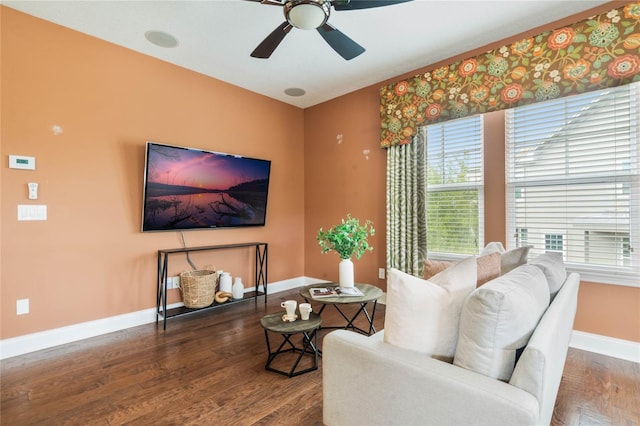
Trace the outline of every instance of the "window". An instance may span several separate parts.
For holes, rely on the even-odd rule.
[[[558,234],[545,234],[545,252],[556,252],[563,253],[563,236]]]
[[[477,254],[479,247],[483,246],[483,224],[483,121],[480,115],[425,127],[427,158],[427,244],[428,258],[454,258],[458,255]]]
[[[525,228],[518,228],[516,231],[516,236],[515,234],[516,242],[516,246],[519,247],[524,246],[528,244],[528,230]],[[516,192],[516,197],[518,197],[518,195]]]
[[[562,252],[569,269],[582,273],[582,279],[598,282],[638,285],[640,278],[639,240],[640,236],[640,184],[638,159],[640,147],[640,82],[628,85],[516,108],[506,111],[507,217],[511,245],[531,245],[533,256],[548,251]],[[522,234],[522,229],[526,229],[526,240]]]

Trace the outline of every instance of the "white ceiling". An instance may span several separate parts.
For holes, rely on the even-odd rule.
[[[135,1],[99,1],[5,0],[2,4],[26,13],[166,61],[301,108],[309,107],[353,91],[492,43],[607,2],[578,0],[561,1],[543,0],[454,1],[420,0],[378,8],[350,11],[332,11],[328,22],[367,49],[365,53],[347,62],[331,49],[316,31],[292,30],[268,60],[249,57],[254,48],[284,20],[282,8],[243,0],[180,1],[155,0]],[[149,30],[160,30],[170,33],[179,40],[179,47],[169,49],[156,46],[145,40],[144,33]],[[287,96],[284,89],[303,88],[307,93],[300,97]]]

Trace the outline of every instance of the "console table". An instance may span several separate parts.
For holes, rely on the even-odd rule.
[[[167,318],[183,315],[204,310],[217,308],[253,298],[257,304],[257,297],[264,295],[265,305],[267,301],[267,251],[268,245],[264,242],[251,242],[244,243],[182,248],[158,250],[157,265],[158,269],[157,276],[157,308],[156,325],[161,317],[163,321],[163,329],[166,329],[166,324]],[[214,301],[210,306],[199,308],[194,308],[180,307],[167,310],[167,292],[168,264],[170,256],[177,254],[204,251],[245,248],[250,248],[255,247],[255,291],[245,293],[243,300],[230,300],[223,304],[219,304]],[[261,284],[262,286],[262,292],[258,291]]]

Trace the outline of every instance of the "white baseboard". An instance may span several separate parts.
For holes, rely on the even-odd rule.
[[[0,360],[32,352],[89,338],[137,326],[156,322],[156,311],[154,307],[144,310],[77,324],[30,334],[6,339],[0,340]],[[268,295],[312,284],[327,281],[306,277],[299,277],[268,284]],[[168,306],[168,309],[182,306],[182,302]],[[247,292],[253,290],[248,288]]]
[[[318,283],[327,282],[327,280],[322,280],[304,276],[272,283],[268,284],[268,294],[276,293],[305,286],[314,284]]]
[[[640,343],[606,336],[593,334],[574,330],[571,337],[570,347],[609,356],[638,363],[640,363]]]

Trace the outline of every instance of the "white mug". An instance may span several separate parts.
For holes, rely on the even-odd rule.
[[[297,301],[293,300],[288,300],[281,303],[281,307],[285,308],[286,310],[286,316],[290,318],[294,318],[297,305]]]
[[[312,311],[312,307],[311,307],[310,303],[301,303],[299,306],[302,321],[303,320],[308,320],[309,316]]]

